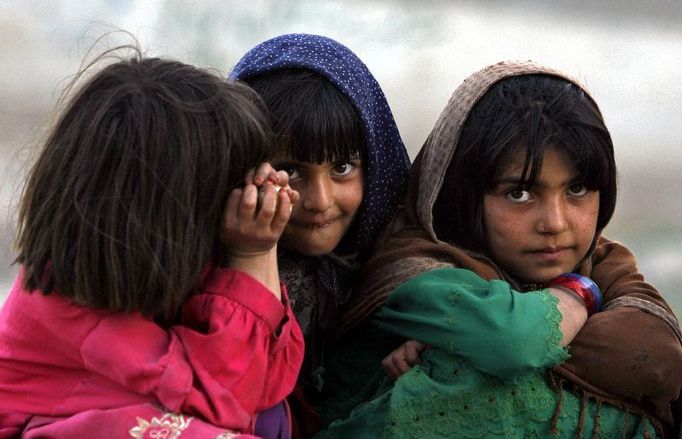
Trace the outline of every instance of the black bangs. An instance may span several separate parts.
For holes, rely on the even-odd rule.
[[[513,138],[498,154],[496,173],[504,166],[504,158],[521,148],[526,149],[526,155],[520,185],[526,187],[532,187],[539,176],[545,151],[552,146],[566,152],[581,180],[590,190],[610,191],[615,180],[616,170],[611,139],[597,107],[588,95],[577,86],[552,77],[530,76],[520,91],[529,95],[525,105],[525,112],[516,114],[521,123]],[[494,185],[494,175],[489,175],[486,181]]]
[[[281,69],[251,77],[245,80],[262,98],[268,108],[275,134],[275,143],[277,147],[285,147],[288,155],[296,160],[314,163],[331,162],[339,160],[346,161],[363,157],[365,141],[360,116],[352,104],[330,81],[309,69],[291,69]]]
[[[488,171],[484,176],[486,191],[492,190],[496,182],[496,177],[502,172],[509,161],[508,157],[520,150],[526,149],[526,153],[519,183],[519,187],[529,188],[533,186],[539,177],[542,168],[544,154],[548,148],[556,148],[566,153],[581,182],[589,189],[599,191],[609,190],[613,177],[616,173],[615,164],[611,159],[607,148],[603,148],[609,142],[601,142],[593,137],[581,132],[573,133],[548,137],[546,141],[539,144],[533,144],[524,139],[516,141],[503,150],[496,161],[497,167],[487,167]]]

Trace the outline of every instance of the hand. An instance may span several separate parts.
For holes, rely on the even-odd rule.
[[[418,340],[409,340],[403,344],[382,360],[382,366],[386,371],[390,378],[394,380],[410,370],[414,366],[421,363],[421,353],[430,346]]]
[[[244,187],[234,190],[230,193],[225,207],[221,238],[226,247],[226,254],[233,258],[246,258],[259,256],[267,253],[274,248],[289,219],[293,204],[300,198],[298,193],[288,186],[288,174],[284,171],[276,171],[269,163],[262,163],[258,168],[250,170],[246,176]],[[263,188],[260,203],[259,202],[258,187]],[[278,192],[275,186],[282,188]]]
[[[247,173],[244,187],[232,191],[228,196],[224,213],[221,236],[227,258],[222,262],[229,267],[246,273],[266,286],[278,300],[282,300],[277,263],[276,244],[289,219],[293,205],[299,198],[299,194],[288,186],[288,175],[285,171],[276,172],[269,163],[264,163]],[[258,205],[258,187],[262,188],[263,192],[259,208]],[[275,191],[275,185],[280,186],[281,190]]]

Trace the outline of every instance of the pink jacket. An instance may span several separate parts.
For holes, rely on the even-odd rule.
[[[135,432],[144,437],[154,420],[160,425],[171,419],[184,430],[183,437],[205,437],[205,433],[193,435],[192,428],[212,428],[217,432],[228,430],[249,433],[253,431],[256,413],[280,403],[293,389],[303,357],[303,337],[292,313],[284,286],[280,303],[264,285],[244,273],[228,269],[218,269],[205,283],[201,293],[191,297],[182,308],[181,323],[166,330],[138,313],[123,313],[83,307],[55,294],[28,293],[22,289],[22,275],[18,277],[0,313],[0,438],[29,433],[32,428],[41,437],[63,437],[88,435],[106,429],[107,436],[116,437],[119,429],[128,437]],[[97,425],[97,430],[88,430],[90,424]]]

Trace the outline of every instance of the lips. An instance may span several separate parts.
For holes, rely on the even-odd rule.
[[[322,223],[297,223],[299,226],[308,229],[316,229],[323,228],[328,226],[332,223],[330,222],[326,222]]]
[[[534,253],[543,253],[552,254],[561,252],[568,249],[568,247],[549,247],[538,250],[532,251]]]
[[[531,255],[539,258],[547,262],[555,262],[563,258],[570,249],[571,248],[562,246],[560,247],[547,247],[535,250],[532,250],[528,252]]]
[[[290,223],[302,228],[311,229],[317,229],[324,228],[332,224],[334,220],[328,219],[323,220],[303,221],[298,220],[294,221],[290,221]]]

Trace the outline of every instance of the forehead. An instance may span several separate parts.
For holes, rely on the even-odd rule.
[[[527,149],[522,147],[516,147],[501,157],[495,177],[496,181],[507,179],[511,179],[521,182],[527,181],[532,173],[533,160],[529,160],[528,165],[525,160],[530,159]],[[569,177],[575,176],[576,172],[573,162],[565,150],[553,146],[545,149],[541,152],[541,166],[537,171],[538,178],[543,178],[543,174],[548,172]]]
[[[503,176],[513,175],[517,174],[520,176],[523,171],[527,153],[525,149],[519,148],[518,147],[501,156],[498,163],[495,177],[498,179]]]

